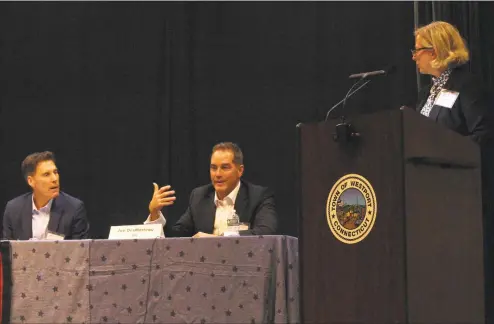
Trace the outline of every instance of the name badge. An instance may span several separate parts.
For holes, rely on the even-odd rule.
[[[438,105],[447,108],[451,109],[456,101],[459,95],[459,92],[458,92],[442,89],[436,98],[434,105]]]
[[[163,226],[162,224],[146,224],[142,225],[135,225],[115,226],[111,226],[109,235],[108,239],[151,239],[164,237]]]

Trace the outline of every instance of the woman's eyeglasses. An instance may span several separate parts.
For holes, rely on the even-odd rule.
[[[434,48],[430,47],[420,47],[422,48],[411,49],[411,51],[412,55],[416,55],[416,53],[422,50],[431,50]]]

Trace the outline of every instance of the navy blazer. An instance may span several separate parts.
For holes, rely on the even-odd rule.
[[[249,230],[244,231],[240,231],[240,235],[271,235],[276,234],[277,228],[277,215],[275,207],[274,195],[267,188],[249,183],[245,181],[241,180],[240,188],[235,201],[235,209],[240,218],[240,222],[249,223]],[[209,184],[194,189],[191,193],[188,207],[186,211],[167,233],[171,236],[177,236],[188,237],[192,236],[198,232],[213,233],[216,210],[214,202],[215,191],[213,185]]]
[[[63,192],[60,192],[59,196],[53,199],[50,212],[50,217],[47,229],[52,232],[65,235],[64,239],[88,239],[89,224],[86,215],[86,210],[82,201]],[[33,237],[32,228],[32,193],[27,193],[10,200],[7,204],[5,208],[3,220],[3,238],[9,240],[27,240]]]
[[[492,141],[494,137],[494,108],[491,95],[483,85],[481,81],[468,71],[467,65],[462,65],[453,69],[444,88],[445,89],[460,93],[452,108],[443,107],[438,105],[434,105],[431,110],[429,116],[438,123],[462,135],[470,137],[475,141],[481,144]],[[429,95],[432,84],[429,84],[420,91],[418,103],[416,109],[420,112],[425,104]]]

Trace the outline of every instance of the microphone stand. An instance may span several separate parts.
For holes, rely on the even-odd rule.
[[[338,142],[348,142],[351,138],[360,136],[360,133],[354,132],[351,124],[346,123],[344,115],[342,115],[340,123],[336,125],[336,132],[333,136],[333,139]],[[353,84],[342,100],[329,109],[327,113],[325,118],[325,122],[327,121],[331,112],[337,107],[341,104],[343,111],[346,104],[347,99],[366,85],[371,81],[371,79],[367,79],[363,77]],[[354,89],[358,84],[358,88]],[[362,81],[366,81],[361,84]]]
[[[327,115],[326,113],[325,121],[327,121],[331,112],[341,104],[343,103],[343,109],[342,107],[343,110],[346,103],[346,100],[352,96],[352,95],[358,91],[363,87],[368,84],[371,80],[372,79],[367,79],[367,80],[362,78],[355,82],[342,100],[337,103],[332,107],[328,110]],[[366,80],[366,82],[365,82],[358,87],[357,89],[353,90],[353,88],[359,84],[362,80]]]

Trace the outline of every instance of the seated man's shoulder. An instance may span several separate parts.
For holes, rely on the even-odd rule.
[[[82,200],[79,199],[68,194],[64,192],[60,192],[59,196],[56,199],[61,201],[71,207],[76,208],[83,204]]]
[[[242,180],[242,184],[247,188],[250,193],[265,196],[273,196],[274,194],[272,190],[265,186],[254,184],[245,180]]]
[[[212,184],[208,184],[204,185],[194,188],[191,193],[193,195],[206,195],[212,192],[214,192],[214,188]]]
[[[23,194],[16,197],[8,201],[6,205],[7,207],[11,206],[14,207],[20,204],[22,204],[29,200],[29,199],[32,194],[33,193],[28,192],[28,193]]]

